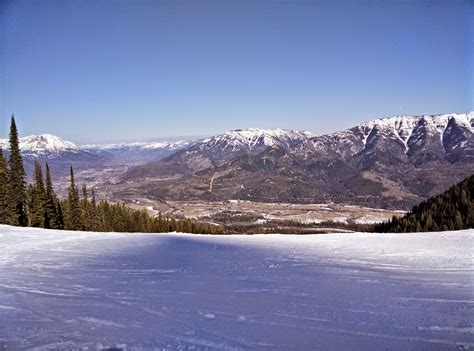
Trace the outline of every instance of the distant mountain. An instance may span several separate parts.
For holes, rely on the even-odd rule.
[[[80,148],[75,144],[60,137],[49,134],[43,134],[41,135],[32,135],[20,138],[19,143],[24,162],[26,172],[31,178],[34,168],[34,160],[38,160],[43,164],[48,161],[54,178],[57,178],[68,174],[70,165],[77,170],[93,168],[94,167],[99,168],[103,163],[103,158],[85,151]],[[0,146],[4,151],[5,154],[8,158],[10,146],[7,139],[0,139]]]
[[[187,174],[191,174],[209,168],[214,168],[220,166],[224,163],[244,155],[256,155],[266,150],[270,147],[277,146],[286,149],[292,148],[299,143],[316,135],[315,133],[280,129],[268,130],[252,128],[243,130],[233,130],[201,140],[159,161],[131,169],[123,178],[131,179],[137,177],[161,176],[168,177],[174,177]]]
[[[274,138],[272,133],[237,131],[206,139],[157,162],[133,168],[122,177],[122,187],[133,186],[134,191],[152,198],[175,199],[199,199],[214,200],[245,199],[257,201],[296,202],[342,202],[374,207],[407,208],[445,189],[454,183],[474,173],[474,112],[469,113],[428,116],[403,116],[374,120],[344,131],[318,136],[311,136],[307,133],[293,132],[279,134]]]
[[[94,177],[94,171],[101,172],[105,167],[121,172],[126,169],[131,165],[138,165],[158,160],[173,153],[191,144],[191,141],[162,142],[138,143],[128,143],[79,146],[72,142],[50,134],[43,134],[41,135],[32,135],[20,138],[20,149],[24,158],[26,171],[31,176],[33,170],[34,160],[37,159],[42,163],[48,162],[52,170],[53,176],[56,178],[69,174],[69,167],[73,166],[77,172],[87,171],[89,177]],[[9,144],[8,139],[0,139],[0,146],[8,157],[9,151]]]
[[[193,141],[179,140],[181,141],[167,142],[145,142],[123,143],[109,144],[87,145],[83,145],[81,149],[89,152],[95,154],[119,161],[131,162],[141,164],[146,162],[155,161],[167,156],[179,150],[187,147],[193,144]]]
[[[19,142],[21,151],[24,156],[45,157],[59,157],[67,153],[80,154],[82,151],[77,145],[60,137],[49,134],[44,134],[40,135],[32,135],[20,138]],[[8,151],[10,147],[8,139],[0,139],[0,147],[4,150]]]

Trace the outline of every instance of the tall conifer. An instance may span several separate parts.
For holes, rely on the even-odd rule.
[[[65,216],[65,229],[72,230],[82,230],[82,216],[79,196],[77,188],[75,184],[74,173],[72,166],[70,169],[70,186],[68,191],[68,195],[66,211]]]
[[[9,223],[12,225],[23,226],[27,226],[26,205],[26,187],[24,166],[20,151],[18,133],[14,116],[13,114],[11,117],[11,123],[9,139],[11,153],[9,161],[9,176],[11,189],[9,199]]]
[[[81,204],[81,208],[83,221],[83,229],[87,231],[92,230],[91,206],[88,197],[88,192],[87,187],[85,182],[83,182],[82,189],[82,198],[80,204]]]
[[[38,161],[35,159],[35,180],[34,185],[31,185],[28,189],[28,195],[29,199],[28,204],[29,226],[36,227],[45,227],[45,205],[46,201],[45,196],[45,189],[43,176],[41,167]]]
[[[9,186],[10,188],[9,180],[7,163],[3,155],[3,150],[0,149],[0,224],[8,224],[9,222],[8,202],[9,198]]]
[[[48,163],[46,163],[45,168],[46,175],[45,186],[45,228],[57,229],[61,229],[61,222],[59,216],[58,206],[59,206],[58,200],[54,192],[53,186],[52,184],[51,175]]]

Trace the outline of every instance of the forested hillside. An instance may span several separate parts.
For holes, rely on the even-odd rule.
[[[457,230],[474,228],[474,174],[463,181],[455,185],[445,192],[437,196],[431,198],[414,207],[412,211],[400,218],[394,218],[390,221],[375,226],[375,231],[380,232],[414,232],[437,231]]]

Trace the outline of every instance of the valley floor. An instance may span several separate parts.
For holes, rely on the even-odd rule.
[[[443,350],[474,349],[474,230],[442,233],[407,234],[347,234],[292,236],[275,235],[237,236],[209,236],[174,234],[139,234],[60,232],[0,226],[0,349],[96,349],[116,347],[125,349],[206,350]]]

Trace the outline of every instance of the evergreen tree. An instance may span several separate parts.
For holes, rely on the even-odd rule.
[[[91,191],[91,200],[89,206],[88,218],[87,218],[89,230],[94,231],[100,231],[100,223],[97,212],[97,204],[95,191],[93,188]]]
[[[59,204],[53,188],[51,177],[50,169],[48,163],[46,163],[45,168],[46,173],[45,196],[45,202],[44,206],[45,216],[45,220],[44,227],[54,229],[62,229],[61,222],[59,217],[58,208]]]
[[[57,209],[58,228],[59,229],[65,229],[65,221],[64,216],[63,207],[60,201],[57,201],[56,207]]]
[[[46,194],[42,172],[41,166],[37,160],[35,160],[35,180],[34,185],[30,185],[28,188],[28,204],[27,208],[28,210],[29,226],[34,227],[45,227],[45,217],[46,213],[45,208],[46,198]]]
[[[36,220],[35,211],[37,200],[35,191],[34,186],[33,184],[29,184],[26,191],[26,197],[25,210],[27,217],[27,225],[30,227],[39,227],[39,224],[36,224]]]
[[[45,229],[46,215],[45,207],[46,201],[46,195],[45,186],[42,169],[38,161],[36,159],[35,164],[35,186],[38,198],[37,209],[37,215],[40,220],[40,226]]]
[[[454,219],[454,228],[452,229],[458,230],[463,229],[463,219],[460,211],[456,211]]]
[[[78,190],[75,184],[74,173],[72,166],[70,169],[70,185],[68,191],[68,196],[66,204],[65,223],[65,229],[70,230],[83,230],[82,221],[82,214],[79,197]]]
[[[9,222],[11,225],[22,226],[27,226],[26,205],[26,187],[24,166],[20,151],[18,133],[14,117],[12,114],[11,121],[11,125],[9,139],[11,154],[10,152],[9,167],[10,194],[9,199]]]
[[[3,155],[3,150],[0,149],[0,224],[9,224],[9,211],[8,205],[10,186],[9,180],[7,163]]]

